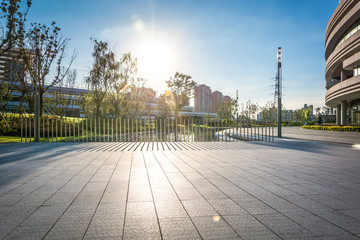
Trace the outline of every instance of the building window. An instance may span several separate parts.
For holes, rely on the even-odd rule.
[[[356,76],[360,75],[360,65],[356,65],[358,66],[355,66],[353,71],[353,75]]]
[[[358,20],[345,32],[337,43],[335,49],[337,48],[346,40],[358,31],[360,30],[360,19]]]

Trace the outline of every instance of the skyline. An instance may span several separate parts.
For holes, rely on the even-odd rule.
[[[178,71],[192,76],[197,83],[209,85],[213,91],[218,90],[234,98],[236,90],[239,90],[239,103],[251,100],[262,105],[273,99],[273,82],[276,72],[276,55],[277,47],[283,47],[283,103],[286,109],[294,109],[302,107],[304,103],[311,104],[315,107],[325,105],[324,48],[324,35],[328,21],[338,4],[338,0],[324,1],[284,1],[278,0],[254,2],[222,1],[171,2],[163,1],[122,1],[108,0],[99,6],[97,1],[62,1],[50,2],[43,0],[34,1],[29,13],[28,22],[39,22],[47,24],[54,20],[62,30],[63,34],[71,39],[69,46],[69,55],[74,49],[78,54],[73,66],[78,72],[77,85],[84,85],[83,80],[90,69],[92,62],[91,53],[93,48],[89,37],[109,41],[119,60],[122,54],[129,52],[138,59],[139,76],[148,80],[147,85],[160,93],[165,89],[165,82]]]

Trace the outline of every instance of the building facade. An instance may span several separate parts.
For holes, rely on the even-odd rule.
[[[210,113],[211,111],[211,97],[212,99],[211,92],[211,88],[208,86],[204,84],[200,84],[202,85],[198,85],[195,87],[195,91],[194,104],[195,112]]]
[[[282,113],[282,122],[289,122],[293,121],[293,110],[283,110]]]
[[[217,111],[218,106],[223,102],[223,95],[222,93],[218,91],[214,91],[213,93],[212,91],[211,98],[211,113],[216,113]]]
[[[359,110],[360,106],[360,0],[341,0],[338,6],[329,20],[325,35],[325,54],[326,64],[325,68],[326,88],[325,102],[327,106],[337,109],[336,120],[337,124],[345,125],[349,123],[356,124],[360,124],[360,114]]]
[[[231,102],[232,98],[231,100],[231,97],[226,95],[226,96],[223,97],[223,101],[226,102]]]

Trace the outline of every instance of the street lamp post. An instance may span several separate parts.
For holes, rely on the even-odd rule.
[[[281,101],[282,97],[282,54],[281,47],[279,47],[278,50],[277,54],[278,66],[278,72],[277,76],[278,84],[277,83],[278,89],[278,125],[278,137],[282,137],[281,134],[281,118],[282,116],[281,111],[282,105]]]
[[[236,116],[237,114],[236,119],[236,134],[238,131],[238,116],[239,118],[238,109],[238,98],[239,100],[238,94],[238,90],[236,90]]]

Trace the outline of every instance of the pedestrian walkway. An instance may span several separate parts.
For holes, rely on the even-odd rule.
[[[343,145],[295,139],[272,142],[154,143],[74,143],[6,144],[0,145],[0,239],[158,239],[360,239],[360,149],[355,145]]]

